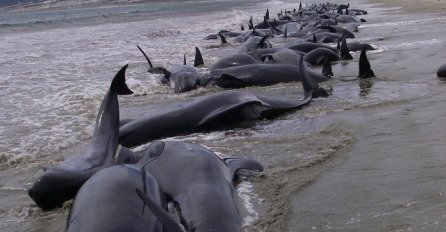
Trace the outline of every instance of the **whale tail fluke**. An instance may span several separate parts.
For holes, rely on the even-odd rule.
[[[153,66],[150,60],[146,54],[142,49],[143,48],[140,48],[137,44],[137,48],[139,49],[146,59],[148,63],[150,68],[153,68]]]
[[[363,79],[372,78],[370,77],[375,77],[375,75],[371,67],[366,54],[366,49],[363,49],[361,52],[359,62],[359,73],[358,78]]]
[[[132,92],[128,87],[126,83],[126,80],[125,73],[128,66],[128,64],[126,64],[120,69],[114,78],[111,84],[110,88],[110,92],[118,91],[117,92],[117,94],[120,95],[128,95],[133,94],[133,90]]]

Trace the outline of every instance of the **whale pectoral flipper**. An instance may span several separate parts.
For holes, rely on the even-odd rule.
[[[180,227],[169,215],[166,211],[159,206],[151,199],[146,195],[145,195],[143,191],[139,189],[135,189],[137,194],[144,202],[149,208],[152,212],[159,220],[164,227],[168,232],[181,232],[183,231]]]
[[[159,74],[163,74],[167,76],[170,76],[171,74],[168,70],[162,67],[155,67],[149,70],[150,73]]]
[[[130,149],[125,147],[121,147],[117,156],[115,160],[115,164],[119,165],[120,164],[136,164],[141,158],[131,150]]]
[[[223,88],[230,88],[234,86],[241,88],[251,86],[252,84],[239,78],[232,75],[223,73],[223,74],[220,75],[220,79],[219,77],[216,82],[218,83],[217,85]],[[225,86],[225,82],[229,82],[230,84],[227,86]]]
[[[215,110],[202,119],[197,125],[198,128],[204,128],[209,127],[215,124],[219,125],[218,124],[218,120],[226,117],[230,119],[233,114],[239,117],[244,117],[241,119],[237,119],[237,121],[243,120],[254,120],[260,118],[261,114],[261,110],[260,110],[255,107],[261,107],[261,102],[257,101],[248,101],[240,103],[234,105],[221,107]],[[243,110],[243,113],[238,113]]]
[[[160,155],[162,154],[164,150],[165,144],[163,141],[153,141],[146,150],[142,156],[141,160],[135,165],[141,168],[143,168],[149,163],[155,159]]]
[[[259,162],[252,159],[248,159],[232,158],[225,158],[224,160],[225,162],[228,166],[230,168],[232,177],[234,177],[234,176],[238,170],[243,169],[245,169],[257,172],[262,172],[264,169],[262,165]]]
[[[162,67],[155,67],[153,68],[152,68],[148,70],[150,73],[159,74],[164,74],[166,79],[169,79],[171,74],[168,70]]]

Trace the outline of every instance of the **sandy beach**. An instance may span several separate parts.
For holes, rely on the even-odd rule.
[[[443,39],[446,35],[444,27],[446,23],[446,1],[367,1],[384,10],[376,17],[371,16],[361,31],[369,30],[366,35],[374,44],[387,44],[387,49],[381,53],[370,55],[377,79],[365,84],[373,90],[379,82],[419,85],[415,89],[427,88],[425,93],[411,99],[345,111],[328,116],[335,128],[345,131],[352,136],[351,143],[320,163],[316,162],[303,170],[296,169],[289,171],[288,182],[282,184],[280,193],[288,192],[280,197],[289,197],[289,205],[284,200],[282,212],[270,212],[281,222],[275,224],[277,229],[270,229],[266,231],[283,231],[279,225],[285,221],[288,226],[286,231],[446,231],[446,194],[446,159],[444,155],[446,130],[443,122],[446,115],[445,107],[445,97],[446,82],[442,79],[437,78],[435,73],[438,67],[446,62],[445,45]]]

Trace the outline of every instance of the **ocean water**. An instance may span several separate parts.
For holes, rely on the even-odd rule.
[[[40,167],[47,164],[54,165],[83,147],[90,137],[99,105],[115,73],[125,64],[129,64],[127,71],[127,82],[135,95],[120,97],[121,118],[133,118],[149,113],[153,109],[188,101],[195,97],[222,90],[216,88],[196,90],[178,95],[158,82],[159,75],[148,74],[146,61],[136,48],[137,44],[145,50],[154,64],[167,67],[182,63],[184,53],[189,62],[193,62],[195,45],[201,49],[206,64],[210,65],[220,57],[237,50],[237,44],[221,48],[218,41],[201,40],[207,35],[223,29],[240,30],[240,24],[246,25],[251,14],[256,22],[260,22],[267,7],[272,12],[297,7],[295,2],[249,0],[243,2],[232,0],[208,1],[190,1],[143,2],[135,1],[130,3],[98,1],[93,5],[75,4],[71,1],[59,1],[53,4],[43,2],[35,5],[18,7],[0,13],[0,137],[0,231],[63,231],[68,208],[43,213],[28,197],[26,190],[41,173]],[[321,162],[351,144],[354,139],[350,132],[333,126],[333,121],[325,116],[358,108],[384,105],[418,98],[431,94],[429,84],[395,79],[382,75],[379,79],[368,82],[351,82],[333,81],[321,85],[334,90],[331,98],[314,100],[310,106],[272,121],[259,121],[233,130],[194,134],[172,138],[201,144],[224,156],[249,157],[258,159],[267,167],[265,178],[258,180],[247,180],[241,183],[237,190],[243,208],[244,226],[248,229],[255,227],[270,231],[263,223],[263,218],[276,203],[269,201],[273,195],[255,186],[271,184],[272,177],[284,178],[278,170],[300,168],[315,162]],[[386,36],[376,32],[375,27],[396,26],[374,19],[369,15],[386,14],[383,10],[355,0],[355,8],[371,9],[365,18],[373,21],[360,27],[357,40],[371,43],[380,49],[368,55],[372,65],[377,64],[376,57],[390,49],[401,49],[445,42],[440,38],[430,38],[404,43],[397,41],[383,41],[379,38]],[[244,90],[269,95],[297,99],[303,94],[299,83],[290,83],[261,88],[253,87]],[[345,64],[340,63],[333,67],[336,75],[346,77],[357,76],[357,62],[359,54],[353,53],[355,60]],[[444,17],[427,18],[423,19],[412,24],[444,22]],[[272,42],[278,44],[284,40],[275,37]],[[396,22],[408,27],[413,23]],[[206,72],[207,68],[201,68],[199,72]]]

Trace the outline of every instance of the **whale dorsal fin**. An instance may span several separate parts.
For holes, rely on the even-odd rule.
[[[195,54],[194,67],[199,67],[204,65],[203,57],[202,56],[201,52],[198,47],[195,47]]]
[[[359,62],[359,73],[358,78],[363,79],[374,77],[375,77],[375,75],[371,67],[366,54],[366,49],[364,48],[361,52]]]
[[[304,91],[304,99],[323,97],[327,97],[328,95],[327,91],[318,85],[316,81],[310,77],[309,76],[306,71],[302,55],[299,60],[299,67],[301,71],[301,80]]]
[[[112,92],[116,91],[118,95],[126,95],[133,94],[133,90],[132,92],[128,87],[126,83],[126,80],[125,73],[128,66],[128,64],[121,68],[115,76],[111,83],[109,91],[112,93]]]
[[[183,65],[186,65],[187,64],[186,60],[186,56],[187,55],[183,54]]]
[[[258,48],[262,48],[265,43],[266,45],[266,42],[269,37],[269,35],[266,35],[262,37],[262,38],[258,43]]]
[[[139,189],[135,189],[137,194],[144,202],[149,208],[155,216],[159,219],[161,223],[167,231],[168,232],[181,232],[183,231],[180,227],[170,216],[164,209],[159,206],[149,197],[141,190]]]
[[[340,53],[340,59],[343,60],[352,60],[353,58],[350,53],[350,49],[349,51],[346,40],[346,34],[343,34],[341,38]]]
[[[264,168],[263,167],[260,163],[252,159],[238,158],[225,158],[224,160],[228,167],[229,167],[231,174],[233,178],[237,171],[241,169],[245,169],[258,172],[262,172]]]
[[[249,21],[248,24],[249,30],[253,30],[254,29],[253,20],[252,16],[251,16]]]

